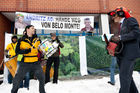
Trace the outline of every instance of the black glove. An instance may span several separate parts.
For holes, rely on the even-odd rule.
[[[10,58],[11,55],[6,55],[6,58]]]
[[[56,39],[57,43],[60,43],[60,41],[57,36]]]
[[[113,36],[112,35],[111,40],[115,42],[119,42],[120,41],[120,37],[118,36]]]
[[[60,43],[60,40],[58,38],[57,43]]]
[[[24,53],[28,53],[31,52],[31,48],[23,50],[26,52]]]

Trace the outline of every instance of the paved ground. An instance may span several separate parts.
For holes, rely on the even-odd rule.
[[[62,81],[67,80],[76,80],[89,79],[100,79],[104,77],[108,77],[109,76],[105,76],[93,75],[87,75],[85,76],[76,76],[68,78],[60,78],[58,79]]]

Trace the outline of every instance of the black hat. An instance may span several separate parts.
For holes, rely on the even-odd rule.
[[[56,37],[56,33],[50,33],[51,37],[55,37],[54,36]]]
[[[17,36],[12,36],[12,39],[17,39]]]

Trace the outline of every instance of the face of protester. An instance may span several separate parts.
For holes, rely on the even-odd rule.
[[[122,18],[117,16],[117,15],[113,17],[112,17],[114,21],[114,22],[118,22],[119,23],[120,22]]]
[[[91,22],[89,21],[91,20],[85,20],[84,24],[85,22],[85,27],[90,27]]]
[[[25,17],[20,16],[18,20],[20,20],[18,21],[22,23],[24,18]]]
[[[56,40],[56,36],[51,36],[52,41],[53,40]]]
[[[15,39],[14,37],[12,40],[13,43],[16,43],[17,41],[16,37]]]
[[[35,35],[35,30],[34,26],[32,26],[28,29],[27,27],[27,34],[29,37],[33,35],[34,33]]]

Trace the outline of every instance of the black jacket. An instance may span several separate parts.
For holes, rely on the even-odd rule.
[[[56,42],[60,44],[58,46],[57,49],[58,47],[57,51],[50,57],[58,57],[60,52],[60,48],[63,48],[65,46],[59,41],[61,40],[53,40],[50,42],[58,41]]]
[[[122,43],[123,41],[124,47],[122,53],[117,56],[119,57],[124,57],[129,58],[131,59],[140,57],[140,47],[139,40],[140,36],[139,38],[140,34],[139,25],[136,19],[132,17],[131,17],[127,19],[124,19],[121,29],[120,33],[121,41]]]

